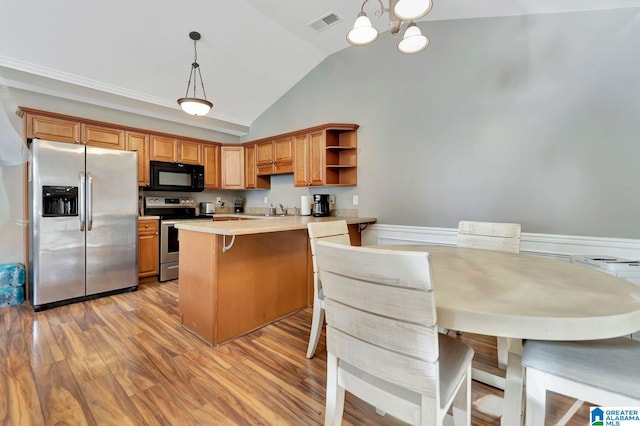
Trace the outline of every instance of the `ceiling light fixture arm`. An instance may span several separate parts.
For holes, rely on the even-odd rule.
[[[389,9],[385,9],[382,0],[377,0],[380,6],[380,8],[374,12],[375,15],[379,17],[383,15],[384,13],[389,11]],[[362,5],[361,8],[361,13],[364,13],[364,7],[369,0],[365,0]]]

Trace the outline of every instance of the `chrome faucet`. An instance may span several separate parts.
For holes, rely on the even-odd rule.
[[[287,211],[285,206],[282,205],[284,204],[279,203],[279,206],[282,211],[281,216],[287,216]]]

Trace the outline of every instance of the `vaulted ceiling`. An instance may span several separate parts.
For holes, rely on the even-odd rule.
[[[326,57],[349,46],[345,37],[362,5],[359,0],[243,0],[223,1],[199,0],[171,1],[112,0],[99,2],[76,0],[0,0],[0,82],[6,86],[118,109],[238,135],[244,134],[253,121]],[[640,6],[640,0],[434,0],[433,10],[421,21],[475,18],[618,8]],[[191,117],[180,111],[175,99],[185,95],[193,52],[193,43],[188,37],[189,31],[199,31],[202,36],[197,47],[207,98],[215,104],[207,117]],[[377,0],[370,0],[365,7],[374,24],[381,32],[388,29],[386,14],[377,19],[373,13],[379,6]],[[307,25],[332,13],[338,17],[337,22],[319,31]],[[428,49],[419,54],[428,55]]]

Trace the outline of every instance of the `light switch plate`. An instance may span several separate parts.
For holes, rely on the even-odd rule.
[[[335,204],[335,195],[329,195],[329,204]]]
[[[359,201],[359,199],[358,195],[353,195],[353,199],[352,203],[354,206],[358,205]]]

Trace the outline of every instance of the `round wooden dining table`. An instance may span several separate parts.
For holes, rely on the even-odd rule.
[[[451,330],[509,338],[509,349],[501,425],[513,426],[522,423],[523,368],[520,362],[523,339],[550,340],[590,340],[624,336],[640,330],[640,287],[622,279],[591,268],[541,256],[450,246],[422,245],[384,245],[379,248],[428,252],[430,256],[432,279],[435,294],[438,325]]]

